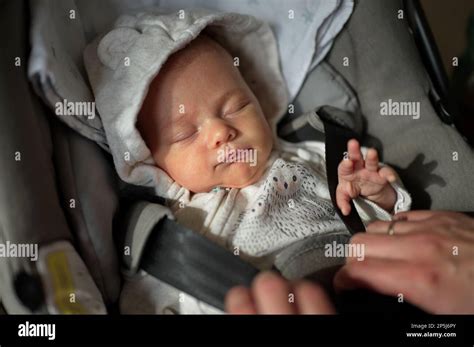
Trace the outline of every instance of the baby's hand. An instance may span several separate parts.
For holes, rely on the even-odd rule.
[[[351,207],[350,201],[360,195],[376,203],[387,211],[391,212],[396,201],[396,192],[389,183],[396,181],[396,174],[394,170],[387,166],[379,168],[378,152],[374,149],[369,149],[365,161],[360,150],[360,146],[357,140],[351,139],[348,143],[348,159],[342,160],[338,167],[338,184],[336,192],[336,201],[338,206],[344,215],[349,215]]]

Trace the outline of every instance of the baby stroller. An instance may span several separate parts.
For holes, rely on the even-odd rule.
[[[51,111],[37,98],[28,82],[26,71],[30,49],[29,38],[31,20],[28,1],[4,1],[0,2],[3,31],[10,36],[3,41],[0,104],[2,121],[0,140],[0,240],[18,243],[38,243],[40,248],[58,240],[69,240],[74,244],[92,276],[111,312],[115,311],[120,289],[120,263],[115,244],[121,244],[119,230],[145,227],[162,233],[153,232],[148,240],[143,240],[143,257],[124,266],[144,268],[171,284],[217,307],[222,307],[223,293],[234,284],[248,284],[256,272],[254,268],[212,245],[201,237],[164,218],[152,225],[147,224],[147,216],[155,212],[161,201],[135,189],[121,190],[108,155],[93,142],[82,137],[50,115]],[[454,126],[456,116],[449,109],[446,77],[418,1],[378,0],[362,0],[356,3],[355,10],[345,28],[339,35],[323,66],[337,79],[342,80],[350,86],[358,101],[367,135],[361,139],[364,144],[377,147],[383,161],[395,167],[413,198],[415,209],[444,209],[460,211],[474,211],[474,182],[470,178],[474,168],[474,153]],[[5,307],[11,299],[3,293],[13,293],[22,305],[7,309],[8,313],[24,313],[39,312],[43,299],[30,262],[22,259],[2,259],[9,271],[0,272],[1,298]],[[421,116],[416,123],[405,118],[394,118],[388,128],[386,120],[380,117],[380,102],[389,99],[421,101]],[[295,114],[304,114],[320,105],[318,95],[325,95],[318,71],[308,75],[294,102]],[[192,260],[174,262],[175,271],[169,271],[169,259],[181,259],[190,243],[233,271],[230,277],[205,272],[203,267],[194,267]],[[294,142],[321,137],[322,133],[310,123],[288,114],[279,125],[281,137]],[[214,287],[207,288],[191,285],[190,278],[195,272],[202,281],[212,278]],[[287,274],[301,271],[301,263],[286,263],[287,267],[278,270]],[[157,251],[165,249],[179,253],[173,258]],[[338,99],[332,102],[337,106],[350,101]],[[361,136],[355,131],[344,136]]]

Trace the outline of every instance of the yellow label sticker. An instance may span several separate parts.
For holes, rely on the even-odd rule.
[[[77,301],[76,296],[73,278],[69,268],[69,263],[66,254],[62,252],[54,252],[48,255],[46,262],[49,273],[51,277],[53,293],[54,293],[54,302],[60,314],[86,314],[87,312],[85,308]]]

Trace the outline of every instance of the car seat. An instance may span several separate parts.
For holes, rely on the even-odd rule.
[[[26,70],[30,48],[28,39],[30,22],[28,1],[0,1],[3,31],[10,33],[9,39],[2,41],[0,99],[2,123],[0,130],[0,239],[20,243],[38,243],[40,247],[59,240],[70,240],[79,252],[109,308],[113,313],[120,289],[119,255],[114,243],[115,229],[120,226],[135,227],[147,209],[160,203],[159,199],[144,200],[145,192],[128,187],[124,190],[113,170],[109,156],[94,142],[84,138],[56,119],[37,97],[27,79]],[[449,109],[444,97],[443,79],[435,74],[443,70],[434,53],[435,59],[421,60],[419,51],[437,52],[432,40],[415,40],[409,33],[427,30],[426,22],[407,19],[423,17],[416,1],[384,1],[367,0],[357,2],[354,13],[326,59],[326,67],[350,85],[357,96],[367,129],[366,143],[378,148],[385,162],[397,167],[402,179],[413,196],[416,208],[441,208],[474,212],[473,183],[470,174],[474,169],[473,152],[454,128],[442,122],[450,122]],[[320,136],[308,122],[298,121],[293,114],[303,114],[315,108],[315,96],[318,92],[318,79],[310,73],[294,102],[295,112],[287,115],[280,125],[280,136],[295,142]],[[30,313],[37,307],[39,298],[32,290],[35,286],[34,279],[18,281],[18,273],[34,274],[34,264],[25,260],[12,260],[0,259],[12,271],[0,273],[0,292],[4,303],[12,299],[3,293],[16,293],[24,307],[15,313]],[[426,122],[416,127],[405,120],[397,121],[389,127],[379,116],[379,102],[388,96],[410,99],[414,94],[422,101]],[[438,161],[425,162],[425,158],[440,153],[432,150],[435,142],[448,149]],[[377,50],[378,44],[385,44],[392,48],[392,61],[380,61],[383,52]],[[433,138],[416,136],[420,131],[433,133]],[[397,144],[402,136],[409,136],[414,139]],[[376,75],[376,88],[367,88]],[[372,23],[370,27],[360,24],[369,19]],[[404,10],[405,16],[398,20],[399,10]],[[460,190],[458,179],[466,183]],[[347,67],[343,65],[345,58],[351,63]],[[20,65],[15,65],[16,57],[20,57]],[[461,160],[453,160],[455,152]],[[371,29],[378,25],[378,33]]]

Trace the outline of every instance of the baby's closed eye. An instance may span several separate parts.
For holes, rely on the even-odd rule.
[[[239,114],[239,112],[251,104],[250,100],[246,99],[245,99],[238,102],[234,102],[230,105],[226,109],[223,114],[224,117],[232,117],[238,114]]]
[[[187,140],[189,140],[194,137],[195,134],[197,134],[197,129],[193,128],[194,127],[189,127],[189,128],[177,131],[172,137],[171,143],[181,142]]]

